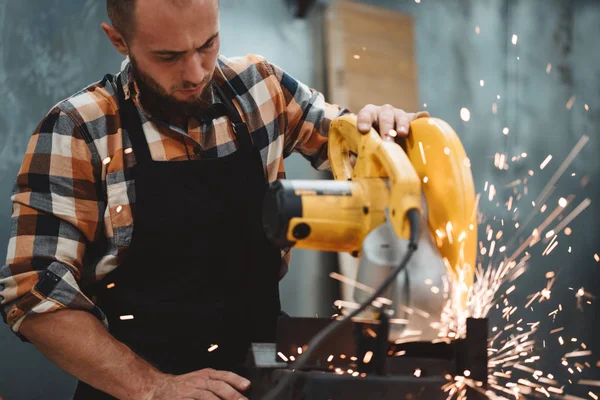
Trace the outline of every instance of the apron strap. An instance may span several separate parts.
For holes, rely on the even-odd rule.
[[[133,151],[138,162],[148,162],[152,161],[150,150],[143,131],[142,124],[137,108],[131,99],[126,100],[120,76],[117,79],[119,111],[122,127],[128,132],[132,145]],[[248,150],[253,148],[253,144],[251,136],[246,123],[243,121],[239,112],[233,103],[231,98],[225,94],[222,88],[216,82],[215,87],[224,103],[213,105],[211,111],[215,117],[223,115],[225,110],[230,120],[234,133],[239,144],[242,149]],[[226,82],[234,98],[238,96],[234,89],[229,82]]]
[[[231,122],[234,133],[241,149],[250,150],[253,146],[252,139],[248,128],[245,122],[243,121],[239,112],[233,103],[232,98],[226,95],[218,83],[215,82],[215,87],[219,95],[223,100],[224,104],[228,111],[228,116]],[[225,79],[226,84],[232,93],[234,98],[238,97],[237,93],[231,84]]]
[[[151,162],[152,160],[148,144],[143,131],[141,119],[136,106],[131,98],[126,101],[121,80],[121,75],[117,79],[119,111],[122,128],[126,130],[132,143],[132,149],[138,163],[141,162]]]

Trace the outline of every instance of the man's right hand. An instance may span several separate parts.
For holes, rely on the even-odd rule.
[[[218,399],[229,400],[248,400],[240,392],[247,390],[250,386],[250,382],[246,379],[228,371],[220,371],[212,369],[203,369],[195,372],[182,375],[165,375],[161,381],[157,382],[151,393],[145,400],[214,400]]]

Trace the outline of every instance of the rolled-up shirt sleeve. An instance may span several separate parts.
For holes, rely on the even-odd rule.
[[[309,161],[314,168],[321,170],[329,168],[327,149],[327,140],[329,128],[332,120],[342,115],[350,114],[350,111],[337,105],[326,102],[322,93],[309,87],[296,79],[276,65],[268,64],[279,81],[285,99],[287,124],[284,148],[284,157],[296,151]]]
[[[26,340],[19,332],[20,325],[28,315],[51,312],[66,308],[89,311],[107,326],[106,317],[83,292],[80,287],[83,271],[83,260],[87,245],[99,234],[105,204],[98,186],[98,165],[94,166],[92,154],[93,143],[86,138],[81,127],[76,124],[74,118],[54,107],[42,121],[30,139],[22,165],[18,173],[11,198],[13,205],[6,263],[0,267],[0,308],[4,320],[21,339]]]

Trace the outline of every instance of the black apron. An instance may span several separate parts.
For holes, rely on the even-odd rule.
[[[221,158],[173,162],[153,161],[142,128],[140,117],[132,100],[125,100],[121,83],[117,77],[121,124],[130,137],[137,164],[133,168],[136,196],[134,230],[125,261],[101,282],[97,303],[108,317],[110,333],[164,373],[182,374],[206,368],[239,371],[251,342],[273,342],[280,309],[278,282],[281,259],[280,249],[267,242],[262,225],[262,202],[267,187],[263,165],[259,150],[253,146],[251,135],[231,99],[238,95],[226,79],[225,88],[232,96],[227,96],[218,84],[214,85],[223,101],[237,140],[238,150],[232,154]],[[79,381],[74,399],[109,399],[113,398]],[[207,351],[212,345],[219,345],[213,352]],[[110,290],[106,286],[110,283],[116,284]],[[121,320],[121,315],[134,318]]]

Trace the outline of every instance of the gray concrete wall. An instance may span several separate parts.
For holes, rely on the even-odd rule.
[[[485,181],[505,183],[523,175],[530,169],[537,170],[529,185],[530,197],[535,197],[581,135],[589,135],[591,140],[566,175],[560,181],[549,202],[572,193],[580,200],[589,196],[596,202],[598,190],[600,107],[600,3],[592,0],[421,0],[420,4],[407,0],[363,0],[367,3],[410,13],[415,17],[420,96],[430,112],[448,121],[459,133],[471,158],[477,189],[482,190]],[[0,98],[3,106],[0,112],[0,219],[0,243],[7,243],[10,211],[10,191],[29,136],[46,111],[58,101],[107,73],[117,71],[121,60],[100,31],[99,24],[106,19],[103,0],[0,0]],[[299,21],[292,18],[284,0],[222,0],[223,54],[230,56],[251,53],[262,54],[308,84],[322,88],[322,64],[321,41],[313,29],[313,19]],[[534,257],[531,278],[524,278],[519,287],[522,295],[541,289],[545,281],[539,280],[547,269],[562,271],[551,303],[537,312],[550,311],[560,303],[569,307],[551,326],[567,326],[565,337],[578,337],[592,347],[599,328],[593,317],[600,316],[595,306],[585,308],[585,313],[575,310],[573,292],[567,288],[590,287],[600,276],[592,254],[599,252],[598,207],[594,204],[572,225],[573,236],[559,238],[560,244],[550,257]],[[23,345],[5,328],[0,328],[0,395],[8,399],[67,399],[75,382],[64,373],[52,366],[31,345]],[[310,315],[327,311],[331,299],[322,288],[326,286],[320,255],[297,251],[290,272],[282,284],[284,308],[293,315]],[[494,152],[517,154],[524,151],[529,155],[526,163],[503,172],[493,168]],[[318,176],[299,157],[291,157],[287,163],[290,178]],[[509,215],[485,200],[481,206],[487,215]],[[460,107],[470,108],[472,117],[468,124],[459,119]],[[543,172],[536,168],[549,153],[555,158]],[[591,183],[581,189],[580,177],[590,175]],[[509,42],[513,33],[518,33],[519,43],[515,47]],[[574,108],[567,110],[565,105],[571,96],[575,96]],[[524,219],[529,209],[524,205],[519,218]],[[511,134],[503,136],[500,131],[507,125]],[[0,259],[4,258],[6,246],[0,245]],[[498,107],[497,115],[490,112],[495,101]],[[548,62],[553,65],[550,74],[545,73]],[[480,26],[481,34],[475,34],[475,26]],[[479,86],[479,79],[485,80],[485,87]]]

